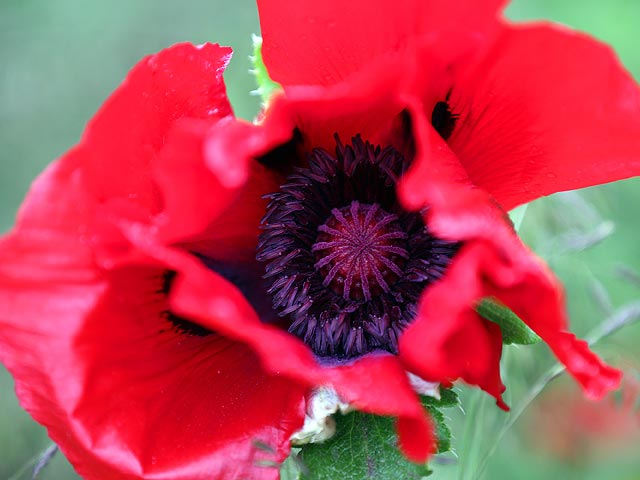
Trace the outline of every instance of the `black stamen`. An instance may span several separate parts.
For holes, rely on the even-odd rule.
[[[270,170],[275,171],[285,176],[290,174],[292,167],[296,165],[300,156],[299,148],[301,147],[302,141],[302,135],[299,129],[293,129],[291,140],[284,144],[272,150],[263,156],[258,158],[257,161],[270,168]]]
[[[213,333],[212,331],[195,323],[173,314],[168,308],[162,312],[162,316],[167,320],[180,332],[189,335],[202,337],[207,336]],[[168,270],[162,274],[162,285],[160,293],[168,297],[169,294],[176,276],[176,271]]]
[[[447,95],[447,100],[437,102],[433,110],[431,120],[432,125],[444,140],[447,140],[452,134],[455,128],[459,115],[452,112],[448,101],[449,95]]]
[[[318,356],[349,359],[378,349],[397,353],[399,335],[415,316],[417,302],[424,288],[441,277],[459,245],[432,237],[424,224],[421,213],[404,211],[398,200],[395,186],[408,167],[405,157],[392,147],[374,147],[357,136],[345,147],[336,136],[336,156],[317,148],[308,156],[308,168],[296,168],[279,191],[268,196],[270,201],[264,219],[256,258],[265,265],[265,277],[270,283],[268,292],[272,297],[273,308],[283,317],[289,319],[289,331],[307,343]]]

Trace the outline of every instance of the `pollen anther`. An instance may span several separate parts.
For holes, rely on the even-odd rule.
[[[458,248],[458,244],[444,241],[432,236],[423,222],[423,212],[406,212],[397,198],[395,184],[409,166],[405,157],[393,147],[374,147],[357,136],[345,147],[336,136],[336,156],[322,149],[314,149],[307,159],[308,167],[296,169],[286,180],[279,191],[267,196],[269,200],[258,245],[257,260],[264,263],[264,277],[270,284],[268,291],[275,311],[289,322],[288,330],[308,344],[317,356],[341,360],[354,358],[377,350],[397,353],[399,336],[415,317],[416,305],[423,290],[441,277]]]

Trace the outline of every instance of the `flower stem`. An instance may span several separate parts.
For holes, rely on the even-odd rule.
[[[36,479],[39,474],[49,463],[58,450],[58,445],[51,443],[43,450],[30,459],[15,473],[7,480],[19,480],[29,468],[33,467],[32,473],[30,478],[32,480]]]
[[[465,412],[465,423],[463,436],[464,440],[460,454],[463,459],[458,470],[458,480],[465,480],[472,453],[473,440],[478,427],[478,422],[476,421],[480,403],[482,401],[481,392],[474,390],[470,394],[469,408]]]

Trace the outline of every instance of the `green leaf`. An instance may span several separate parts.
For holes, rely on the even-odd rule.
[[[251,72],[253,73],[258,87],[253,93],[260,96],[265,105],[269,100],[274,92],[282,89],[281,85],[271,79],[262,58],[262,37],[253,34],[253,54],[251,57],[253,68]]]
[[[541,341],[540,337],[534,332],[513,312],[505,306],[489,298],[483,298],[476,307],[476,311],[484,318],[493,322],[499,325],[501,329],[504,344],[515,344],[528,345],[535,344]]]
[[[300,449],[293,448],[290,456],[285,459],[280,468],[280,476],[281,480],[300,480],[302,475],[303,467],[300,465],[301,461],[298,456],[298,450]]]
[[[324,443],[305,445],[296,451],[294,472],[288,469],[293,465],[287,465],[287,469],[283,468],[283,480],[292,480],[300,478],[311,480],[332,480],[338,478],[348,480],[379,479],[400,480],[409,479],[423,479],[432,473],[427,465],[419,465],[408,461],[398,449],[393,418],[377,416],[356,412],[345,415],[339,415],[335,417],[337,427],[335,437]],[[421,396],[422,404],[433,420],[438,440],[437,453],[442,453],[451,449],[451,432],[446,423],[447,419],[440,409],[459,405],[459,398],[454,390],[440,388],[440,398]]]
[[[310,480],[416,480],[426,478],[431,472],[426,465],[412,463],[405,458],[398,448],[393,419],[356,412],[345,415],[336,415],[337,429],[336,435],[325,443],[305,445],[298,454],[308,471],[302,478]]]
[[[451,432],[446,422],[446,418],[442,412],[438,408],[431,406],[426,406],[436,427],[436,434],[438,439],[437,444],[437,453],[443,453],[449,451],[451,448]]]
[[[436,430],[436,434],[438,438],[437,453],[443,453],[451,450],[451,432],[446,422],[446,418],[440,409],[445,408],[450,408],[459,405],[459,398],[456,392],[451,389],[446,389],[440,388],[440,399],[426,395],[421,397],[423,406],[427,409],[435,424]]]
[[[428,396],[422,396],[422,402],[425,407],[433,407],[442,408],[453,407],[459,405],[459,398],[456,392],[452,389],[445,389],[441,387],[440,390],[440,399],[434,397]]]

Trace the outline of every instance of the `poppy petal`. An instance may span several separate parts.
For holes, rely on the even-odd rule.
[[[483,200],[474,194],[466,198],[476,206],[466,205],[465,222],[460,222],[460,211],[440,205],[432,205],[429,217],[430,226],[438,235],[456,236],[464,241],[464,247],[452,263],[446,275],[425,294],[416,320],[407,330],[400,341],[401,356],[414,369],[428,379],[439,381],[452,380],[459,377],[479,386],[498,398],[503,388],[499,380],[499,347],[490,331],[482,331],[490,325],[478,317],[474,310],[476,302],[485,297],[495,298],[510,308],[542,338],[591,398],[601,398],[620,384],[621,372],[605,364],[589,349],[588,345],[569,332],[562,289],[551,273],[517,238],[502,215],[486,197],[483,208],[477,207]],[[415,343],[424,338],[433,338],[435,351],[424,352],[424,348]],[[438,372],[449,372],[449,378],[438,377]],[[464,189],[458,189],[457,198],[465,197]],[[452,299],[451,292],[459,293]]]
[[[215,334],[200,338],[177,332],[165,316],[168,301],[159,293],[164,267],[132,267],[109,273],[96,268],[92,249],[85,236],[78,235],[78,223],[92,215],[86,206],[91,204],[77,170],[66,168],[70,162],[57,162],[35,183],[20,216],[17,229],[0,242],[0,358],[14,376],[21,404],[45,427],[81,474],[88,479],[127,479],[168,477],[187,480],[201,478],[202,468],[218,478],[238,478],[238,474],[267,480],[278,478],[277,468],[270,466],[286,457],[289,436],[302,425],[304,388],[279,378],[268,376],[259,368],[257,358],[247,347]]]
[[[164,206],[163,216],[157,220],[158,230],[156,240],[165,244],[178,243],[185,249],[214,260],[241,262],[249,262],[255,259],[255,251],[260,223],[265,211],[267,202],[261,197],[278,189],[282,179],[254,159],[227,161],[234,156],[219,157],[229,152],[219,152],[218,144],[223,143],[231,149],[236,148],[234,131],[243,129],[245,124],[231,120],[221,121],[213,125],[208,121],[180,121],[167,137],[166,143],[153,167],[155,180],[162,195]],[[234,167],[244,179],[240,182],[231,184],[223,178]],[[210,163],[225,163],[219,168],[209,168]]]
[[[491,50],[454,83],[450,101],[451,110],[458,116],[455,130],[449,142],[475,184],[489,192],[505,210],[549,194],[613,181],[640,174],[640,89],[629,73],[622,66],[611,48],[583,34],[558,26],[543,24],[506,26]]]
[[[214,333],[204,336],[196,336],[174,330],[156,309],[165,308],[142,290],[149,282],[149,269],[127,268],[110,274],[108,290],[87,319],[74,343],[80,352],[91,352],[84,362],[86,370],[83,395],[74,411],[76,420],[90,431],[94,445],[103,441],[121,455],[134,455],[140,475],[152,477],[161,475],[187,479],[201,478],[203,470],[215,478],[230,479],[246,476],[252,478],[278,478],[277,464],[288,455],[288,438],[302,425],[304,389],[284,379],[266,375],[259,365],[257,357],[245,346]]]
[[[619,371],[606,365],[581,341],[567,331],[568,325],[561,286],[543,263],[524,246],[515,234],[506,214],[486,192],[469,184],[467,179],[456,176],[459,167],[454,154],[427,123],[417,101],[413,101],[411,110],[417,151],[415,164],[401,182],[400,195],[407,207],[415,209],[428,205],[425,221],[438,237],[463,242],[463,247],[453,261],[444,277],[425,292],[417,318],[400,339],[400,354],[412,368],[426,373],[427,379],[446,381],[454,378],[439,378],[423,358],[416,342],[434,332],[436,344],[443,366],[454,354],[445,350],[450,347],[461,353],[463,357],[448,366],[458,370],[458,376],[476,384],[476,378],[484,378],[488,383],[478,384],[494,395],[500,390],[498,356],[491,353],[496,338],[489,330],[483,335],[480,321],[474,310],[476,302],[487,296],[496,298],[514,311],[544,340],[590,397],[599,398],[619,385],[621,375]],[[474,336],[481,340],[475,348],[461,349],[461,338],[456,336],[464,325],[475,330]],[[469,373],[469,364],[475,361],[484,364],[472,366],[474,372],[486,365],[485,376]],[[427,325],[430,319],[436,325]],[[457,292],[454,299],[451,292]]]
[[[402,112],[403,106],[398,93],[409,87],[408,80],[417,67],[404,57],[372,60],[365,68],[348,79],[335,85],[327,86],[295,86],[288,89],[286,94],[275,98],[265,116],[263,125],[272,139],[288,125],[290,131],[295,127],[302,134],[305,150],[309,151],[313,148],[324,148],[331,152],[335,147],[335,133],[347,142],[358,133],[372,142],[377,142],[390,131],[392,121]]]
[[[143,60],[94,118],[79,145],[52,166],[35,182],[19,214],[16,228],[0,242],[0,359],[14,375],[21,404],[44,426],[85,479],[171,478],[188,480],[202,478],[203,469],[215,478],[279,478],[276,464],[288,454],[289,436],[303,424],[303,386],[263,373],[254,354],[243,345],[212,333],[203,338],[178,332],[167,318],[167,300],[160,292],[166,267],[136,252],[141,265],[119,269],[103,258],[102,250],[118,253],[133,247],[119,229],[131,215],[146,222],[164,206],[151,167],[177,120],[186,118],[218,119],[230,113],[220,77],[230,51],[213,45],[179,45]]]
[[[233,479],[242,475],[261,479],[278,479],[277,463],[287,457],[289,436],[301,426],[303,416],[302,389],[284,380],[266,375],[257,365],[258,360],[247,347],[215,334],[197,338],[175,331],[162,314],[163,302],[157,299],[158,269],[128,268],[90,282],[83,278],[61,282],[55,275],[63,265],[48,248],[42,248],[38,266],[42,277],[35,279],[12,270],[8,255],[24,251],[9,239],[4,252],[0,286],[10,294],[0,297],[3,314],[0,324],[0,339],[3,344],[2,359],[15,377],[21,403],[49,432],[84,478],[91,479],[153,478],[200,479],[204,470],[216,478]]]
[[[335,0],[320,1],[303,0],[292,3],[286,0],[258,0],[263,42],[263,58],[272,78],[286,87],[293,85],[328,85],[337,83],[377,58],[390,53],[397,53],[423,35],[447,37],[449,44],[456,44],[460,33],[466,36],[469,31],[482,33],[495,28],[497,15],[506,2],[502,0],[463,0],[456,3],[454,16],[451,4],[445,0],[425,2],[421,0],[404,0],[372,3],[365,0],[342,2]]]
[[[451,289],[452,284],[459,285],[475,274],[471,269],[452,269],[451,274],[425,292],[419,308],[418,318],[414,322],[404,333],[400,340],[400,356],[409,369],[424,379],[447,383],[460,378],[470,384],[478,386],[501,401],[501,395],[505,389],[501,381],[499,366],[502,350],[502,341],[499,327],[482,319],[468,305],[473,303],[477,297],[461,298],[461,291]],[[458,254],[464,259],[465,251]],[[474,291],[465,289],[465,294]],[[451,280],[451,276],[460,276]]]
[[[150,214],[158,213],[161,208],[161,201],[151,178],[150,165],[163,145],[166,134],[179,118],[207,118],[215,120],[232,114],[222,79],[222,74],[231,56],[231,49],[211,44],[196,46],[189,44],[178,44],[140,61],[131,71],[124,82],[109,98],[87,126],[78,148],[84,157],[83,166],[87,173],[86,181],[89,189],[101,200],[121,198],[138,205]]]
[[[176,311],[190,318],[197,319],[199,324],[219,331],[229,337],[246,343],[259,356],[266,371],[284,376],[305,386],[331,385],[344,400],[367,412],[398,417],[399,442],[408,457],[416,461],[424,461],[435,448],[433,426],[411,386],[405,371],[396,357],[388,354],[369,355],[348,364],[323,364],[315,358],[308,347],[296,337],[274,326],[262,323],[244,296],[235,286],[220,276],[199,267],[176,254],[152,247],[156,255],[173,257],[174,264],[182,274],[173,293],[172,304]]]

